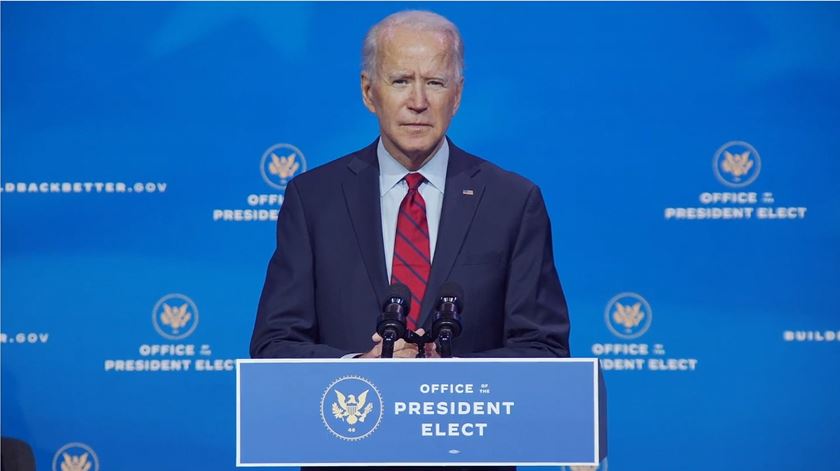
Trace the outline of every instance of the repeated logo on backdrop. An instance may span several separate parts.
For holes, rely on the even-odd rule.
[[[141,343],[137,349],[139,357],[111,359],[104,360],[104,371],[109,372],[173,372],[196,371],[233,371],[235,367],[235,359],[215,358],[210,344],[179,343],[159,343],[159,340],[146,343]],[[180,293],[170,293],[159,298],[153,307],[151,323],[154,331],[166,341],[186,339],[194,334],[199,324],[199,310],[195,302],[189,297]]]
[[[307,162],[303,153],[295,146],[285,143],[280,143],[271,146],[263,153],[259,163],[259,171],[263,181],[271,189],[272,193],[258,192],[248,194],[245,198],[247,208],[224,209],[220,208],[213,209],[212,214],[213,221],[220,222],[245,222],[276,221],[279,213],[279,208],[283,202],[285,189],[291,179],[307,170]]]
[[[195,304],[191,299],[184,295],[175,293],[165,296],[159,300],[153,309],[152,314],[153,325],[156,331],[165,338],[173,340],[179,340],[187,337],[198,327],[199,315],[198,310]]]
[[[645,333],[651,325],[652,319],[652,310],[645,299],[634,293],[622,293],[612,298],[609,302],[605,310],[605,318],[607,325],[614,335],[626,339],[633,339],[639,337]]]
[[[632,292],[623,292],[614,296],[607,302],[604,313],[604,318],[607,329],[617,340],[592,344],[592,353],[600,359],[601,366],[605,370],[660,371],[695,371],[698,362],[697,358],[683,357],[673,357],[668,354],[663,343],[644,343],[637,341],[646,335],[651,327],[653,319],[653,311],[649,302],[640,294]],[[624,343],[620,340],[635,340],[631,343]]]
[[[761,166],[761,162],[759,154],[749,143],[741,141],[734,141],[726,144],[719,148],[714,157],[714,172],[717,179],[725,185],[734,188],[741,188],[747,186],[757,179]]]
[[[718,182],[734,191],[704,191],[699,194],[698,199],[701,206],[689,207],[665,207],[664,216],[666,220],[800,220],[806,217],[808,207],[796,204],[780,204],[775,193],[771,191],[757,191],[752,189],[760,174],[762,167],[761,156],[754,146],[744,141],[732,141],[724,144],[716,151],[712,159],[714,175]]]
[[[287,184],[294,176],[307,170],[307,166],[305,158],[302,152],[297,148],[289,144],[276,144],[268,149],[262,156],[260,168],[263,179],[269,185],[281,191],[285,191]]]
[[[99,471],[99,461],[98,457],[91,447],[83,443],[76,442],[72,442],[61,447],[54,455],[52,463],[52,471]]]

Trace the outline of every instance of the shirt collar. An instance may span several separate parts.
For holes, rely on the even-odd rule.
[[[389,191],[397,185],[410,171],[394,158],[386,149],[380,137],[377,147],[377,155],[380,172],[380,196],[384,196]],[[443,193],[445,188],[446,172],[448,166],[449,152],[448,140],[444,138],[443,143],[433,156],[418,170],[434,188]]]

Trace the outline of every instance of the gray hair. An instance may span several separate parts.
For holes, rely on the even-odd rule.
[[[445,35],[449,38],[449,42],[453,55],[457,78],[463,78],[464,58],[464,49],[459,30],[451,21],[440,15],[429,11],[409,10],[391,14],[373,26],[368,32],[364,40],[362,52],[362,72],[371,77],[376,71],[381,38],[400,26],[418,31],[438,32]]]

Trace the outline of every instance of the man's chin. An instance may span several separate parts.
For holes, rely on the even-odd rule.
[[[419,163],[424,162],[429,158],[430,158],[432,153],[436,150],[436,145],[426,146],[414,148],[406,149],[403,153],[413,162]]]
[[[429,140],[425,140],[422,142],[401,142],[396,145],[398,151],[413,162],[418,163],[424,162],[438,147],[442,139],[434,143]]]

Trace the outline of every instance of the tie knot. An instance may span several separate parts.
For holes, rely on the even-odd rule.
[[[409,191],[418,189],[420,185],[425,179],[422,174],[418,173],[408,173],[404,178],[409,187]]]

